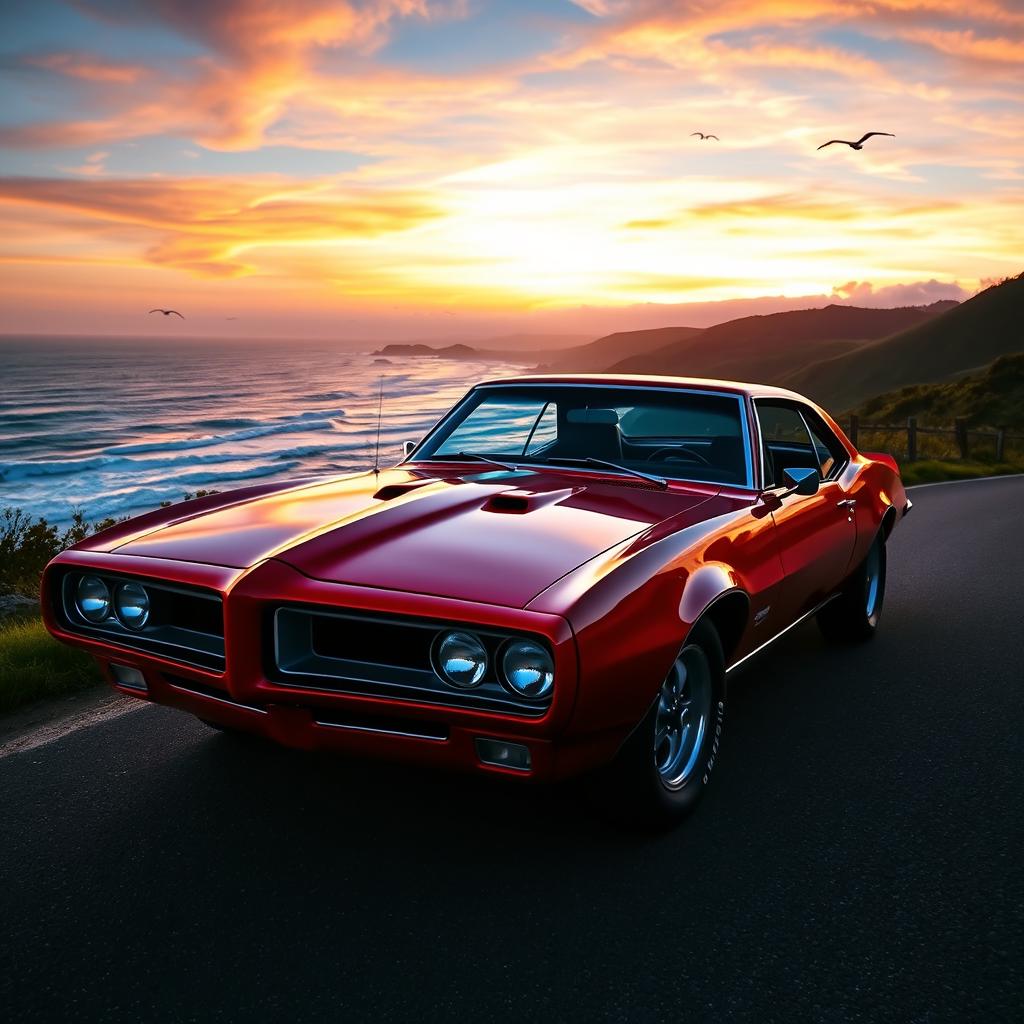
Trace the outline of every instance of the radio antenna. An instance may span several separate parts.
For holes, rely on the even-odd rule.
[[[374,466],[373,471],[378,476],[380,471],[379,463],[382,414],[383,392],[383,385],[384,379],[382,375],[379,384],[379,391],[378,414],[376,436]]]

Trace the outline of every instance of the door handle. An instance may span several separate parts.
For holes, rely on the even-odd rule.
[[[836,507],[839,509],[853,510],[857,503],[856,499],[845,499],[836,503]]]

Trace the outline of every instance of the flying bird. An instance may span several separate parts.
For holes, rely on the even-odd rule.
[[[692,132],[690,136],[699,136],[702,141],[706,141],[712,139],[720,141],[717,135],[711,134],[707,134],[697,131],[699,132]]]
[[[179,312],[177,310],[156,308],[149,311],[150,315],[155,312],[163,314],[165,316],[172,314],[176,315],[183,319],[185,319],[183,315]]]
[[[862,149],[865,141],[874,136],[884,136],[895,137],[893,133],[879,132],[868,132],[855,142],[846,140],[834,139],[821,145],[816,149],[820,150],[833,144],[845,144],[858,151]]]

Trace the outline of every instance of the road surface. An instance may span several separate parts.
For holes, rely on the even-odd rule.
[[[668,836],[647,837],[618,833],[581,806],[575,789],[537,790],[238,743],[173,710],[149,707],[0,759],[0,1014],[6,1020],[539,1021],[567,1020],[988,1022],[1024,1020],[1024,868],[1024,596],[1024,478],[916,489],[914,511],[893,536],[883,628],[873,644],[852,649],[827,649],[813,625],[799,628],[732,682],[728,729],[714,786],[692,819]]]

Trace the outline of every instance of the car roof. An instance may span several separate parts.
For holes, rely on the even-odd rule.
[[[704,390],[722,392],[731,392],[753,398],[779,398],[799,401],[814,405],[808,398],[795,392],[769,385],[705,378],[669,376],[597,373],[597,374],[578,373],[574,374],[533,374],[489,379],[481,382],[477,386],[504,384],[572,384],[619,385],[626,387],[676,388],[690,390]]]

